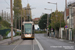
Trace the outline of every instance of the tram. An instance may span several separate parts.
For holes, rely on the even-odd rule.
[[[23,22],[22,26],[22,30],[21,37],[22,39],[29,38],[34,39],[34,23],[32,21],[28,22],[30,21],[26,22]]]

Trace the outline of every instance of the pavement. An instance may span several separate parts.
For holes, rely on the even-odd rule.
[[[48,37],[46,38],[56,39],[67,43],[71,43],[75,44],[74,41],[73,41],[62,39],[52,37]]]
[[[8,42],[11,42],[11,38],[7,39],[5,39],[1,41],[0,40],[0,45],[8,45]],[[14,41],[21,38],[20,36],[15,36],[17,37],[13,37],[13,39]]]

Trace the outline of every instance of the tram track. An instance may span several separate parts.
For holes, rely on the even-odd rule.
[[[14,50],[18,50],[16,49],[20,46],[18,45],[24,45],[22,44],[28,41],[31,43],[31,45],[30,43],[31,49],[29,50],[34,50],[34,40],[20,40],[22,41],[18,43],[13,49]],[[26,45],[27,45],[27,44],[26,43]],[[28,45],[29,45],[29,44],[28,43]]]
[[[23,41],[23,40],[13,48],[13,50],[17,50],[16,49]]]
[[[34,40],[32,40],[32,50],[34,50]]]

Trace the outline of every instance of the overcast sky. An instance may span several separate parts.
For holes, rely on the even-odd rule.
[[[58,11],[64,11],[65,7],[65,0],[22,0],[22,7],[26,7],[28,3],[30,4],[31,8],[35,8],[36,9],[32,9],[32,18],[36,18],[41,16],[43,12],[44,13],[51,13],[51,11],[49,10],[44,10],[44,8],[51,9],[52,9],[53,13],[56,9],[56,5],[52,4],[48,4],[47,2],[57,3]],[[2,10],[10,13],[10,9],[6,9],[10,7],[10,0],[0,0],[0,12],[2,12]],[[75,0],[67,0],[67,2],[70,2]]]

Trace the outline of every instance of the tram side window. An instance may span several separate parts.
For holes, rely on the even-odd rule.
[[[24,35],[24,26],[22,24],[22,32]]]

